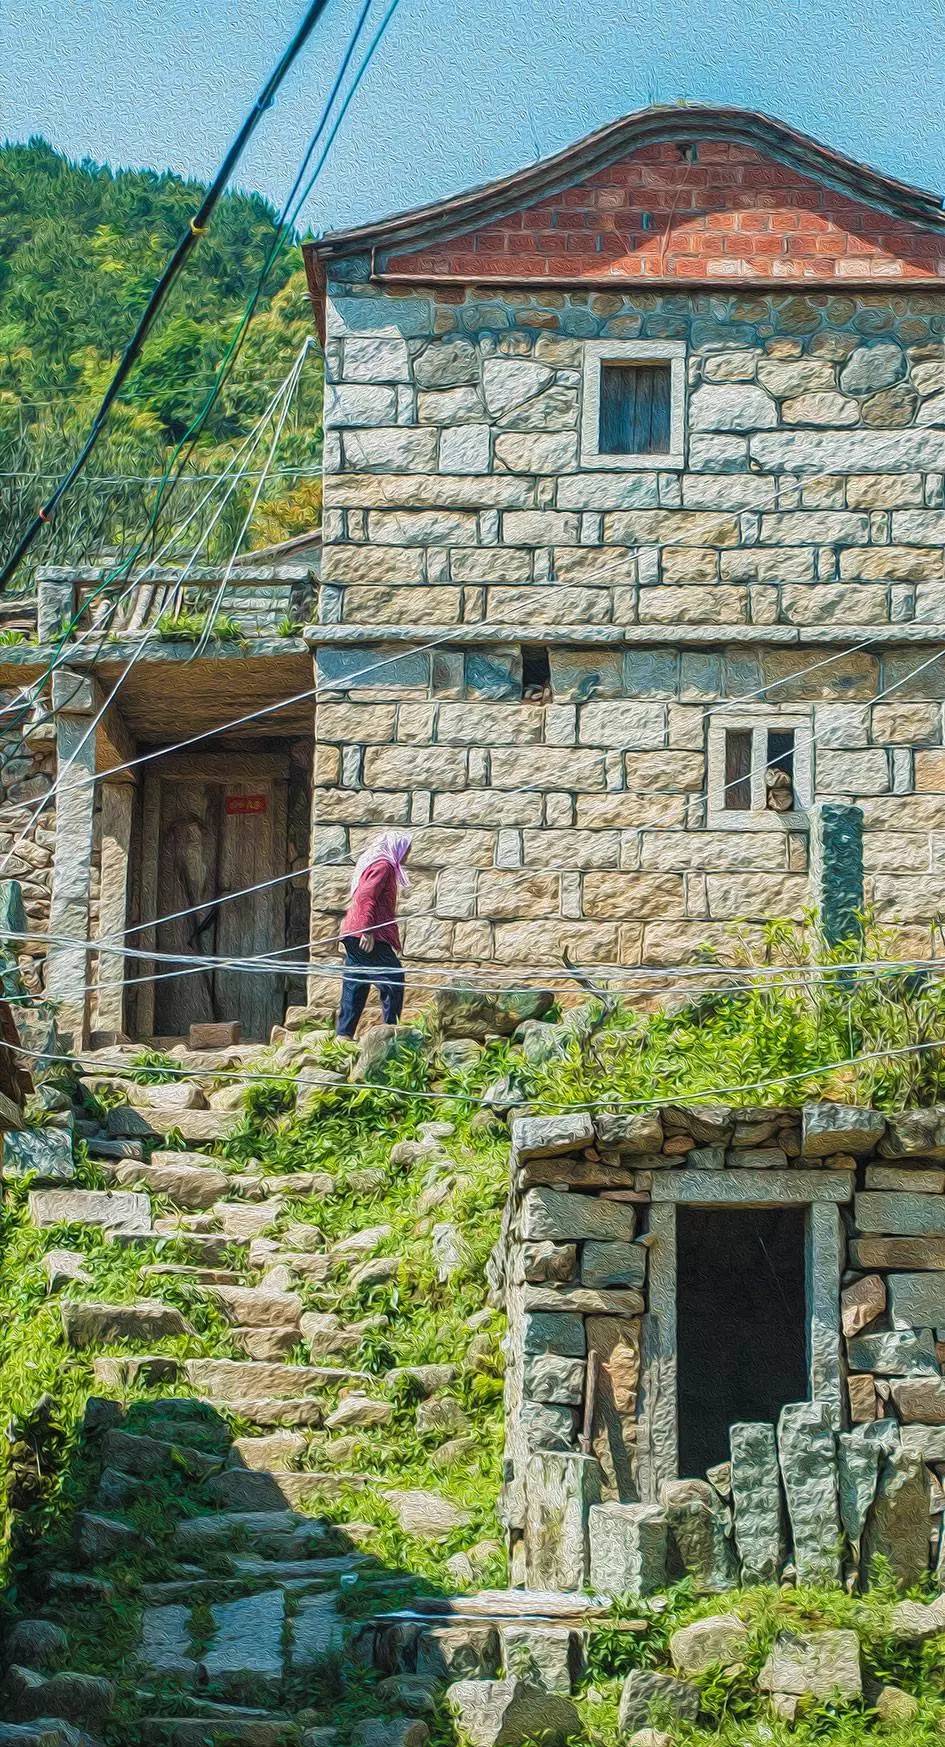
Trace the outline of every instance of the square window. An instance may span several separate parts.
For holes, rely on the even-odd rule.
[[[643,363],[613,364],[604,363],[601,367],[599,413],[599,449],[601,453],[668,455],[670,450],[671,367],[669,363],[648,365]]]
[[[582,381],[581,438],[581,466],[590,468],[623,469],[663,467],[682,468],[684,464],[685,344],[680,341],[587,341],[584,347]]]
[[[810,719],[803,717],[784,718],[753,712],[750,708],[724,719],[710,717],[708,743],[708,823],[710,828],[773,829],[786,826],[798,828],[804,824],[804,812],[812,800]]]

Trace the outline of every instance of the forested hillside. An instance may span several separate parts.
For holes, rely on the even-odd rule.
[[[199,202],[201,187],[166,171],[113,170],[93,162],[71,163],[38,137],[28,143],[0,145],[0,551],[4,551],[79,447],[109,377],[165,261]],[[34,554],[38,563],[95,556],[104,549],[127,550],[144,532],[155,501],[155,484],[203,403],[275,239],[277,214],[261,196],[236,192],[223,197],[211,226],[180,277],[82,482]],[[276,259],[232,372],[187,463],[187,473],[219,473],[282,380],[312,324],[298,248],[292,240]],[[312,351],[247,543],[259,545],[308,528],[317,520],[321,390],[320,361]],[[251,476],[235,492],[215,531],[212,557],[224,553],[249,504],[255,481]],[[172,521],[180,521],[207,488],[189,478],[174,495]],[[249,465],[262,467],[269,437]]]

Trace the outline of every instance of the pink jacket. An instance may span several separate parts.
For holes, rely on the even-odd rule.
[[[401,951],[401,939],[395,918],[397,899],[397,882],[394,867],[388,862],[380,860],[370,864],[364,871],[351,898],[340,928],[341,938],[368,933],[375,940],[385,941],[397,951]]]

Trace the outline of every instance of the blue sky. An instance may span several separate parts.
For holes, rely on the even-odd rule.
[[[766,0],[473,0],[401,0],[391,28],[356,97],[307,214],[316,231],[378,215],[499,175],[558,148],[609,119],[652,101],[719,101],[766,109],[827,142],[900,177],[945,193],[945,0]],[[40,131],[68,154],[208,175],[302,13],[302,0],[0,0],[0,133],[18,139]],[[356,12],[355,0],[331,0],[328,12],[244,162],[239,180],[278,199],[287,190]],[[379,19],[384,0],[373,0],[373,16]]]

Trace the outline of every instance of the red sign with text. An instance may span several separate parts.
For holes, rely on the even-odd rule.
[[[268,806],[268,797],[264,794],[226,795],[225,808],[227,815],[265,814]]]

